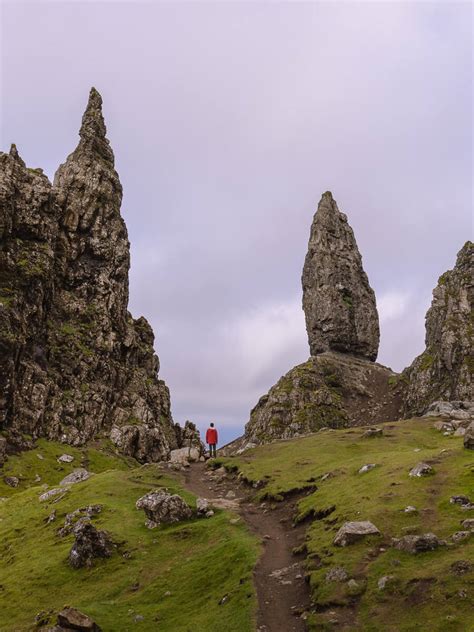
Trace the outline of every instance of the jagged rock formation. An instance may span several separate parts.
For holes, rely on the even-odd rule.
[[[426,349],[405,372],[409,382],[406,400],[406,414],[423,414],[434,401],[474,401],[473,379],[474,365],[474,244],[468,241],[459,252],[454,269],[446,272],[439,278],[438,284],[434,290],[432,304],[426,315],[426,334],[425,339]]]
[[[303,304],[311,356],[330,350],[353,354],[373,361],[377,357],[379,342],[379,326],[375,295],[369,284],[367,276],[362,267],[362,261],[352,229],[349,225],[345,214],[340,212],[330,192],[325,192],[322,197],[312,223],[308,249],[302,274],[303,296]]]
[[[79,145],[55,174],[53,187],[40,169],[28,169],[13,145],[9,154],[0,153],[0,429],[5,430],[11,448],[23,433],[34,438],[41,436],[78,445],[114,428],[112,436],[122,451],[143,461],[163,458],[181,444],[171,417],[169,392],[164,382],[158,379],[159,361],[153,350],[154,334],[144,317],[134,320],[127,310],[128,300],[129,245],[125,223],[120,214],[122,188],[114,166],[114,155],[107,139],[100,94],[92,88],[82,122]]]
[[[399,418],[402,410],[405,384],[398,374],[383,366],[354,356],[333,352],[325,352],[292,369],[275,384],[259,401],[251,412],[250,419],[245,428],[245,435],[229,446],[229,454],[248,445],[266,443],[273,440],[290,438],[315,432],[324,427],[329,428],[366,425]]]

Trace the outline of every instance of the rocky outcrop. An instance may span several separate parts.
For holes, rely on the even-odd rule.
[[[169,392],[164,382],[158,378],[159,362],[153,348],[154,334],[144,317],[134,320],[127,310],[128,298],[129,245],[126,227],[120,213],[122,188],[114,166],[114,156],[106,135],[100,94],[93,88],[83,117],[78,147],[58,169],[52,186],[40,169],[28,169],[13,145],[9,154],[0,154],[0,429],[6,431],[11,449],[21,444],[20,435],[41,436],[78,446],[113,428],[112,438],[124,453],[144,461],[166,458],[170,450],[181,446],[171,417]]]
[[[322,197],[312,223],[308,249],[302,274],[303,296],[303,304],[311,356],[330,350],[353,354],[371,360],[375,360],[378,352],[379,338],[379,325],[375,296],[362,265],[362,261],[352,229],[349,225],[345,214],[340,212],[330,192],[325,192]]]
[[[425,350],[406,371],[409,382],[406,400],[406,415],[423,414],[433,402],[470,401],[474,400],[473,376],[474,368],[474,244],[468,240],[458,254],[455,268],[446,272],[439,278],[437,287],[433,291],[433,300],[426,316]]]
[[[111,556],[113,548],[113,543],[106,531],[98,530],[87,518],[81,518],[76,524],[73,529],[74,543],[69,554],[69,564],[75,569],[92,566],[95,559],[100,558],[107,558]]]
[[[251,412],[250,419],[245,428],[245,436],[229,446],[232,453],[248,444],[255,445],[278,439],[284,439],[315,432],[322,428],[333,428],[368,425],[399,418],[402,409],[404,383],[397,374],[382,365],[346,354],[327,352],[311,358],[307,362],[292,369],[275,384],[259,401]]]

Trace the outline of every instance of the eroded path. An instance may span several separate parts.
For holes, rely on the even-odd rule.
[[[248,488],[233,477],[219,472],[208,471],[203,463],[195,463],[184,474],[186,487],[197,496],[207,498],[216,507],[227,508],[237,511],[253,533],[261,539],[263,546],[263,551],[254,570],[254,581],[258,599],[257,632],[303,632],[306,628],[304,619],[300,616],[309,606],[309,589],[304,577],[301,559],[291,552],[304,542],[304,527],[293,528],[292,521],[295,504],[289,501],[271,505],[267,503],[255,504],[250,501]]]

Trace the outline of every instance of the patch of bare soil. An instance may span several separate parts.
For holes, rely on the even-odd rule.
[[[238,512],[253,533],[263,541],[263,551],[254,570],[254,581],[258,599],[257,632],[302,632],[306,629],[305,620],[301,616],[310,606],[309,587],[305,580],[301,556],[295,556],[292,551],[304,542],[304,525],[293,527],[293,518],[297,499],[294,495],[290,500],[278,503],[265,502],[258,504],[252,502],[249,488],[230,475],[208,471],[203,463],[197,463],[187,469],[184,475],[186,488],[198,496],[206,498],[216,507],[228,508]]]

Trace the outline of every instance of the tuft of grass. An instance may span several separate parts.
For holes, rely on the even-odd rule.
[[[2,560],[0,599],[0,632],[21,632],[35,629],[35,615],[42,610],[56,612],[68,603],[93,617],[105,632],[158,629],[172,632],[198,632],[227,630],[231,632],[251,632],[254,628],[256,602],[251,574],[258,554],[258,544],[242,524],[231,525],[228,512],[217,511],[211,519],[195,519],[150,530],[145,527],[145,514],[135,508],[136,500],[152,489],[163,487],[182,496],[194,507],[195,499],[157,465],[140,466],[131,460],[104,453],[99,449],[81,450],[40,441],[38,449],[10,459],[7,466],[18,473],[20,469],[29,475],[0,504],[0,556]],[[109,532],[117,547],[110,559],[100,560],[90,569],[73,570],[66,561],[74,536],[59,538],[56,532],[63,523],[66,514],[80,507],[95,503],[103,504],[103,511],[92,520],[96,526]],[[53,486],[85,456],[94,475],[85,482],[71,486],[69,492],[57,502],[39,503],[38,496],[43,490],[41,485],[28,487],[36,471]],[[64,451],[76,457],[75,462],[58,471],[56,459]],[[47,525],[45,520],[55,509],[57,519]],[[35,453],[42,453],[43,460],[38,459]]]
[[[328,612],[335,607],[350,609],[354,618],[348,629],[367,632],[408,632],[425,629],[440,632],[447,630],[465,631],[471,628],[474,601],[474,571],[460,576],[451,572],[451,564],[457,560],[474,560],[474,536],[462,543],[441,547],[434,552],[412,555],[391,548],[391,538],[407,534],[432,532],[449,542],[451,534],[462,529],[461,522],[472,514],[449,502],[451,495],[462,494],[474,498],[474,464],[472,452],[464,449],[462,437],[447,437],[433,428],[433,419],[417,419],[383,424],[384,436],[376,442],[360,438],[365,428],[358,428],[323,431],[313,436],[261,446],[237,457],[220,458],[220,465],[237,468],[250,483],[265,480],[268,484],[257,492],[258,497],[275,497],[296,489],[305,490],[309,480],[315,480],[316,491],[304,495],[298,504],[296,520],[314,516],[307,530],[305,545],[308,554],[306,564],[309,576],[314,610],[309,619],[310,630],[332,629]],[[332,545],[335,535],[345,521],[371,520],[383,534],[343,548]],[[345,582],[326,582],[325,575],[331,566],[343,566],[359,586],[356,590]],[[431,462],[435,471],[432,476],[420,479],[408,477],[409,470],[420,461]],[[395,577],[385,590],[379,590],[377,583],[385,574]],[[365,474],[358,474],[360,466],[376,462],[377,467]],[[418,513],[410,514],[402,511],[409,505],[416,506]],[[329,471],[330,476],[320,480]],[[327,513],[334,504],[336,509]]]

